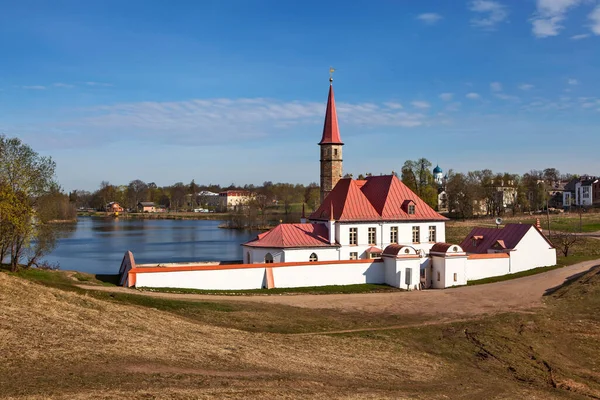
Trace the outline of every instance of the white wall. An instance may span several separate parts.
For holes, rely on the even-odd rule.
[[[324,265],[322,264],[316,265],[285,267],[277,267],[273,268],[274,283],[276,288],[280,288],[335,285],[342,285],[372,283],[381,284],[385,283],[384,262],[374,262],[372,263],[356,263]]]
[[[552,248],[536,229],[532,226],[521,240],[510,253],[511,261],[511,273],[514,273],[539,267],[556,265],[556,250]]]
[[[445,287],[459,286],[467,284],[466,273],[466,269],[467,255],[463,256],[452,256],[444,258],[445,266],[445,277],[444,283]],[[456,273],[456,281],[454,279]]]
[[[368,242],[368,228],[373,227],[377,229],[376,234],[376,246],[383,250],[391,243],[390,240],[391,227],[398,227],[398,243],[404,245],[408,245],[418,250],[421,249],[428,252],[435,242],[429,242],[429,226],[436,226],[436,242],[445,242],[445,222],[406,222],[365,223],[352,223],[348,222],[336,223],[336,230],[337,240],[342,246],[340,253],[340,259],[344,260],[349,258],[349,252],[358,252],[360,258],[366,258],[364,251],[371,246]],[[349,229],[355,226],[358,230],[358,244],[349,246]],[[420,243],[412,243],[412,226],[420,226]]]
[[[139,273],[136,274],[136,287],[159,287],[182,288],[214,290],[233,290],[256,289],[262,288],[265,276],[265,268],[261,267],[253,268],[213,270],[185,271],[176,271],[168,272],[168,267],[165,272]]]
[[[260,263],[264,263],[264,258],[267,253],[271,253],[273,257],[273,262],[276,263],[280,262],[284,262],[284,253],[282,249],[272,248],[263,248],[249,247],[243,246],[243,263],[248,264]],[[248,260],[247,252],[250,252],[250,260]]]
[[[323,261],[340,260],[338,248],[320,248],[316,248],[306,249],[284,249],[284,262],[308,262],[311,254],[314,253],[317,255],[318,259],[317,261]]]
[[[402,258],[384,257],[385,271],[385,283],[391,286],[411,290],[419,289],[420,281],[420,272],[421,260],[418,258]],[[410,281],[410,285],[406,285],[406,279],[407,273],[410,273],[411,277]]]
[[[510,258],[490,258],[488,259],[467,259],[466,266],[466,280],[476,280],[489,277],[505,275],[509,273]]]

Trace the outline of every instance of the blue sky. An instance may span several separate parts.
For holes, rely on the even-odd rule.
[[[334,85],[341,133],[344,143],[344,172],[377,174],[398,171],[406,159],[426,157],[446,170],[465,171],[485,168],[518,173],[554,166],[564,172],[600,174],[600,100],[598,70],[600,59],[600,0],[510,0],[302,1],[42,1],[18,1],[0,1],[0,133],[20,137],[41,154],[53,156],[58,165],[58,178],[64,189],[96,189],[102,180],[123,185],[136,178],[164,185],[178,181],[227,184],[260,183],[264,181],[319,182],[319,142],[327,94],[329,65],[336,68]]]

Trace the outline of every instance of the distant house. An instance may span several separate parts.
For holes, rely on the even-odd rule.
[[[219,210],[224,211],[234,210],[241,206],[245,206],[252,198],[252,193],[247,191],[241,190],[230,190],[219,193]]]
[[[596,204],[600,204],[600,182],[599,178],[586,176],[580,179],[575,185],[575,204],[579,206],[591,206]]]
[[[119,203],[115,202],[109,202],[105,207],[105,211],[110,212],[123,212],[124,209],[123,208]]]
[[[137,206],[138,212],[142,212],[147,213],[145,212],[152,213],[157,212],[157,208],[154,202],[139,202]]]

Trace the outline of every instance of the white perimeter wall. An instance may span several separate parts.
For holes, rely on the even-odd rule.
[[[491,258],[489,259],[467,259],[466,266],[466,277],[467,281],[472,280],[476,280],[485,278],[509,274],[509,270],[510,258]]]
[[[539,267],[556,265],[556,250],[552,248],[537,230],[532,226],[510,254],[511,260],[511,273],[514,273]]]
[[[385,283],[391,286],[411,290],[418,289],[420,284],[421,259],[417,258],[400,258],[384,257],[385,269]],[[410,275],[410,285],[406,285],[406,278],[409,273]]]
[[[316,261],[326,261],[339,260],[340,258],[338,248],[314,248],[310,249],[288,249],[284,250],[284,262],[309,262],[310,254],[315,253],[319,259]]]
[[[381,284],[385,283],[384,262],[368,263],[341,264],[288,267],[277,267],[273,268],[273,274],[275,287],[280,288],[337,285],[362,284],[367,283]]]
[[[233,290],[256,289],[262,288],[265,276],[265,268],[244,268],[242,269],[206,270],[194,271],[183,271],[140,273],[136,273],[136,287],[155,287],[184,288],[214,290]]]

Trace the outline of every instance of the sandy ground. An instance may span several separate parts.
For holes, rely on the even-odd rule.
[[[153,297],[192,300],[237,301],[270,303],[316,309],[336,309],[343,311],[369,312],[400,315],[414,315],[443,317],[439,322],[452,319],[510,311],[522,311],[543,306],[542,297],[547,290],[560,285],[567,279],[600,264],[600,259],[589,261],[531,276],[495,283],[441,290],[433,290],[385,293],[347,294],[334,294],[312,295],[308,294],[288,295],[258,295],[236,296],[160,293],[154,292],[136,291],[135,293]],[[132,293],[132,289],[117,287],[103,287],[87,285],[80,285],[83,289]]]

